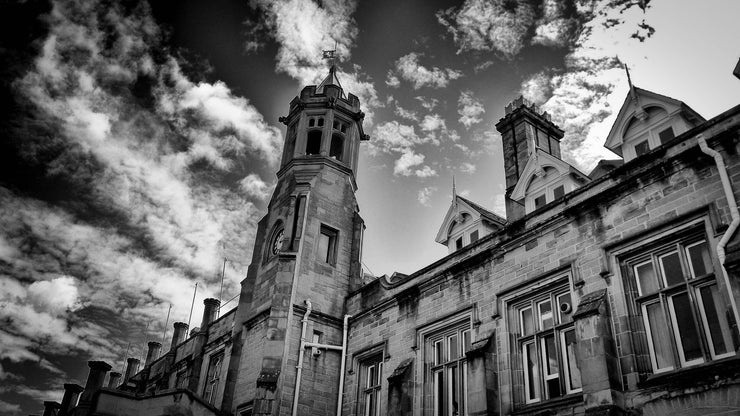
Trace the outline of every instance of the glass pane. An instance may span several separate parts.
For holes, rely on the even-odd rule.
[[[683,354],[684,362],[688,363],[694,360],[702,360],[702,351],[701,351],[699,334],[693,319],[693,315],[691,311],[692,305],[687,293],[683,293],[671,297],[672,307],[672,312],[674,313],[675,323],[677,328],[680,348],[679,353]]]
[[[443,343],[441,340],[434,343],[434,355],[435,353],[434,359],[435,365],[439,365],[440,364],[444,361],[443,350]]]
[[[550,300],[539,302],[538,307],[540,319],[540,330],[548,329],[553,327],[553,315],[552,306]]]
[[[470,338],[470,330],[466,330],[462,332],[463,343],[462,346],[462,355],[463,355],[468,351],[470,350],[471,341]]]
[[[453,416],[458,415],[459,407],[458,399],[459,391],[458,381],[457,374],[458,370],[456,366],[448,367],[448,379],[449,383],[448,388],[448,414]]]
[[[368,416],[374,416],[375,414],[375,393],[374,391],[366,394],[366,398],[365,415]]]
[[[520,327],[521,335],[524,336],[530,335],[534,333],[533,316],[531,307],[520,310]]]
[[[568,305],[568,309],[570,309],[572,304],[571,301],[571,297],[570,293],[565,293],[557,296],[557,306],[559,319],[559,323],[564,323],[570,321],[570,314],[563,312],[564,305]]]
[[[665,283],[667,287],[684,282],[684,279],[679,257],[677,252],[673,252],[666,255],[661,256],[660,260]]]
[[[474,230],[476,231],[471,232],[470,237],[470,242],[472,243],[477,241],[479,237],[479,235],[478,230]]]
[[[375,385],[376,375],[376,369],[374,365],[371,365],[368,369],[368,374],[366,387],[371,387]]]
[[[530,342],[523,346],[523,364],[525,375],[525,384],[527,401],[532,401],[539,398],[539,370],[537,362],[535,347],[534,343]]]
[[[671,338],[668,325],[665,316],[664,310],[659,302],[655,302],[645,306],[645,311],[647,315],[647,324],[654,356],[654,363],[656,370],[671,369],[674,365],[674,360],[671,348]]]
[[[329,258],[330,236],[323,233],[320,233],[318,249],[319,257],[323,262],[329,262]]]
[[[638,291],[640,295],[644,295],[656,292],[659,289],[652,261],[648,261],[634,266],[635,275],[638,285]]]
[[[443,414],[444,392],[443,377],[443,373],[441,370],[434,373],[434,416],[440,416]]]
[[[650,148],[649,147],[648,141],[646,140],[635,145],[635,152],[636,156],[640,156],[644,154],[649,152]]]
[[[659,132],[659,137],[662,145],[669,141],[675,137],[672,127],[669,127]]]
[[[558,364],[554,336],[550,335],[542,339],[542,349],[545,373],[546,376],[554,376],[558,375]]]
[[[456,334],[448,337],[448,361],[454,360],[458,358],[458,337]]]
[[[571,329],[562,333],[564,342],[563,353],[564,365],[568,374],[568,389],[572,391],[582,387],[580,370],[577,365],[577,361],[575,356],[576,342],[575,331]]]
[[[562,185],[560,185],[553,190],[553,195],[554,199],[557,199],[563,196],[564,194],[564,186]]]
[[[723,300],[719,292],[716,284],[700,288],[704,322],[710,339],[710,345],[715,356],[734,351],[734,347],[731,336],[731,330],[725,312],[727,309]]]
[[[686,248],[693,278],[710,273],[712,270],[711,261],[706,241],[702,241]]]
[[[546,203],[546,196],[544,195],[540,195],[534,199],[535,208],[538,208],[545,205]]]

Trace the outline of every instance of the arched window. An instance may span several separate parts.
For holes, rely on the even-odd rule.
[[[342,161],[344,141],[343,137],[337,134],[332,135],[330,150],[330,157],[333,157],[338,160]]]
[[[321,148],[322,131],[318,130],[310,130],[307,136],[306,151],[306,155],[316,155],[320,154]]]

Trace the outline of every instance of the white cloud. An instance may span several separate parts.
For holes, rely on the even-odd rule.
[[[78,292],[74,277],[64,276],[50,280],[36,281],[27,287],[29,301],[36,306],[37,310],[50,312],[58,315],[68,310],[73,310],[78,304]]]
[[[267,184],[256,174],[253,173],[248,175],[239,182],[240,189],[248,196],[254,197],[258,199],[265,199],[270,196],[273,188]]]
[[[419,169],[415,170],[414,173],[417,177],[424,178],[432,177],[437,176],[437,172],[433,169],[427,165],[426,165]]]
[[[462,91],[458,100],[458,113],[460,116],[459,122],[469,129],[474,124],[480,123],[482,119],[481,115],[486,112],[481,102],[475,98],[472,91]]]
[[[419,63],[419,59],[421,55],[413,52],[399,58],[396,62],[395,68],[397,76],[406,81],[410,82],[415,90],[423,87],[442,88],[447,86],[451,80],[459,79],[463,72],[447,68],[441,69],[437,67],[427,68]]]
[[[425,187],[420,190],[419,190],[417,195],[417,199],[420,204],[424,206],[430,206],[429,202],[432,195],[438,189],[435,187]]]
[[[444,131],[447,129],[445,120],[438,114],[433,114],[431,115],[425,115],[424,119],[420,122],[420,127],[423,131],[430,132],[434,132],[439,130]]]
[[[398,175],[409,176],[413,174],[414,172],[412,168],[419,165],[423,163],[425,159],[424,155],[417,154],[412,151],[407,151],[395,162],[394,167],[394,174]]]
[[[250,2],[250,6],[263,12],[259,20],[246,22],[250,32],[254,26],[269,33],[279,45],[276,67],[278,71],[288,74],[302,85],[317,84],[327,73],[327,65],[323,57],[322,51],[336,47],[336,54],[342,61],[348,61],[351,57],[351,50],[358,32],[356,23],[352,16],[357,6],[356,0],[333,0],[317,3],[311,0],[255,0]],[[354,65],[352,71],[338,71],[338,76],[345,91],[355,94],[361,100],[366,117],[365,121],[368,126],[373,122],[374,108],[381,106],[373,83],[369,81],[358,65]]]
[[[0,400],[0,413],[6,415],[10,415],[19,414],[21,410],[19,405],[10,403]]]
[[[414,121],[418,122],[418,116],[416,112],[406,109],[402,107],[397,103],[395,104],[394,113],[398,116],[411,121]]]
[[[438,99],[434,98],[427,98],[423,96],[416,96],[415,99],[420,102],[423,108],[424,108],[428,111],[432,111],[438,105],[439,101]]]
[[[399,87],[400,85],[400,79],[396,76],[393,74],[392,70],[389,70],[387,76],[385,83],[390,87],[395,88]]]
[[[521,0],[511,1],[501,0],[466,0],[459,9],[451,8],[437,12],[437,20],[451,33],[460,52],[467,51],[496,51],[506,58],[511,59],[525,46],[527,33],[535,20],[535,11],[530,1]]]
[[[476,169],[475,165],[469,162],[465,162],[460,165],[460,171],[464,173],[471,174],[475,173]]]

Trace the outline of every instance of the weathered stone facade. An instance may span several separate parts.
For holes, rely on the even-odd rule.
[[[559,160],[562,131],[534,107],[522,101],[515,102],[496,126],[502,134],[506,167],[507,222],[465,199],[461,209],[476,209],[478,220],[489,218],[485,236],[466,239],[466,245],[413,274],[362,280],[360,263],[363,225],[355,197],[358,148],[364,136],[359,100],[351,94],[346,97],[332,71],[322,85],[307,87],[290,104],[287,139],[277,185],[265,216],[259,224],[251,266],[243,283],[238,307],[215,321],[207,310],[200,329],[187,338],[177,336],[162,358],[148,358],[143,370],[119,386],[102,387],[106,363],[91,362],[90,378],[76,409],[72,403],[83,388],[69,384],[60,414],[137,414],[330,415],[470,415],[740,415],[740,369],[737,301],[740,297],[740,245],[734,236],[739,218],[735,201],[740,192],[740,105],[709,120],[681,119],[687,129],[626,163],[599,164],[599,175],[586,176]],[[546,189],[548,181],[568,185],[532,203],[514,199],[514,187],[526,191],[530,173],[532,186]],[[443,228],[460,233],[454,218],[465,220],[455,198]]]

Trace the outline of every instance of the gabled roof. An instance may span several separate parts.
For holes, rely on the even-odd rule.
[[[674,114],[680,111],[688,120],[697,120],[701,122],[706,121],[703,117],[683,102],[673,98],[637,87],[633,87],[630,92],[626,96],[622,105],[608,135],[604,146],[608,149],[622,157],[621,147],[622,143],[622,139],[629,123],[633,116],[640,116],[645,113],[646,107],[656,106],[664,109],[669,114]]]
[[[333,85],[339,87],[343,92],[343,89],[340,83],[336,74],[336,65],[331,65],[329,73],[324,79],[318,86],[316,90],[317,93],[323,93],[325,86],[329,85]],[[342,91],[342,96],[344,95]]]
[[[531,181],[537,176],[541,174],[545,167],[551,167],[555,169],[560,173],[561,177],[570,174],[590,182],[590,178],[568,163],[550,154],[539,148],[536,148],[535,151],[529,159],[516,185],[511,194],[511,198],[516,201],[523,199]]]
[[[444,244],[448,238],[448,233],[453,223],[457,221],[458,217],[461,212],[468,212],[476,219],[480,218],[495,225],[502,226],[506,225],[506,220],[500,216],[473,202],[465,198],[455,194],[452,202],[445,216],[442,224],[435,238],[436,243]]]
[[[587,175],[593,180],[597,179],[606,174],[612,170],[624,164],[623,159],[600,159],[595,168]]]

